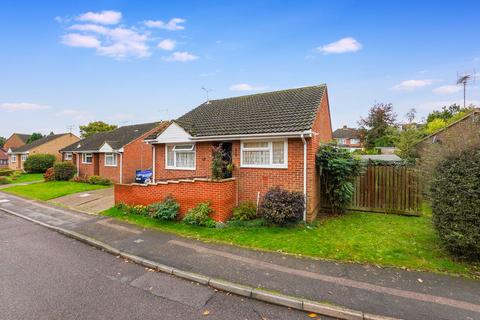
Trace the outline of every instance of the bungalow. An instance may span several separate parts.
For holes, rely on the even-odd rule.
[[[15,170],[23,170],[23,164],[29,155],[36,154],[51,154],[55,156],[57,160],[61,160],[61,155],[59,151],[62,148],[74,142],[79,140],[79,138],[71,133],[63,133],[61,134],[51,134],[42,138],[21,146],[19,147],[9,147],[8,151],[9,161],[9,168]]]
[[[22,146],[26,144],[31,135],[27,134],[13,133],[5,142],[5,143],[3,147],[6,151],[7,150],[11,148],[17,148]]]
[[[7,168],[8,168],[8,156],[7,151],[0,147],[0,169]]]
[[[170,123],[164,131],[147,136],[146,140],[154,149],[152,166],[154,170],[153,183],[148,186],[127,185],[115,185],[116,202],[146,204],[160,200],[167,195],[172,195],[179,201],[181,214],[201,201],[210,201],[215,212],[214,219],[224,221],[229,217],[231,210],[237,203],[247,200],[257,202],[272,187],[279,186],[286,189],[303,193],[306,200],[306,210],[303,218],[310,221],[314,219],[320,207],[319,186],[319,178],[315,163],[315,154],[319,144],[332,141],[332,132],[327,89],[326,84],[208,101]],[[225,167],[234,168],[226,175],[232,177],[219,182],[211,180],[212,151],[214,147],[222,149]]]
[[[152,163],[152,147],[144,142],[145,137],[161,131],[168,125],[168,122],[154,122],[149,123],[125,126],[116,129],[112,131],[98,133],[74,143],[62,149],[61,151],[64,161],[72,161],[77,167],[78,175],[85,178],[94,175],[109,179],[117,183],[130,183],[134,182],[135,176],[135,171],[139,169],[151,169]]]

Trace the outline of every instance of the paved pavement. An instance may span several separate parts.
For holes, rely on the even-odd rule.
[[[91,213],[97,213],[101,212],[110,208],[114,205],[114,195],[113,188],[107,188],[105,189],[94,190],[90,191],[72,194],[50,200],[49,202],[73,208],[84,212]]]
[[[27,182],[19,183],[10,184],[0,185],[0,189],[3,189],[8,188],[14,186],[19,186],[32,184],[36,183],[43,182],[43,180],[39,180],[37,181],[31,181]]]
[[[147,230],[105,217],[88,215],[72,211],[42,205],[9,195],[0,193],[0,207],[55,225],[95,238],[116,248],[172,267],[234,282],[275,291],[285,294],[326,302],[370,313],[406,319],[480,319],[480,281],[422,272],[414,272],[391,268],[381,268],[365,265],[339,263],[288,256],[280,254],[248,250],[232,246],[201,242],[151,230]]]
[[[0,319],[5,320],[52,319],[139,319],[143,320],[156,319],[310,319],[306,313],[228,294],[165,274],[154,272],[101,251],[19,218],[0,212]]]

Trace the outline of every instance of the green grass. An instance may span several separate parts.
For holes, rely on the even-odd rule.
[[[207,241],[221,242],[245,247],[311,257],[349,262],[363,263],[462,275],[469,277],[480,277],[480,265],[473,265],[453,260],[439,245],[439,241],[432,227],[430,215],[425,215],[421,217],[412,217],[359,212],[347,214],[343,216],[323,219],[312,225],[302,225],[286,228],[260,226],[256,227],[242,227],[230,226],[218,229],[212,229],[186,225],[179,222],[160,221],[144,216],[127,215],[115,208],[111,208],[102,214],[142,226]]]
[[[87,184],[83,183],[64,181],[53,181],[51,182],[46,182],[20,186],[12,186],[1,190],[8,193],[9,193],[18,195],[33,199],[44,200],[44,201],[71,194],[75,193],[104,188],[107,188],[104,186]]]
[[[21,174],[15,178],[11,179],[11,183],[22,183],[26,182],[39,181],[43,180],[43,174],[41,173],[23,173]]]

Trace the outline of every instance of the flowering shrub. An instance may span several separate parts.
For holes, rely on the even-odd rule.
[[[55,175],[54,168],[48,168],[44,174],[43,177],[46,182],[50,181],[54,181],[55,179]]]

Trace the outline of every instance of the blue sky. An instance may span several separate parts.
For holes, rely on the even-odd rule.
[[[480,72],[479,1],[302,1],[169,1],[39,1],[5,0],[0,3],[0,135],[8,136],[13,132],[65,132],[70,125],[77,126],[95,120],[102,120],[120,125],[175,118],[204,101],[206,97],[202,86],[211,89],[210,95],[212,99],[323,83],[327,83],[334,129],[343,124],[356,125],[357,120],[376,102],[392,102],[400,118],[411,108],[417,108],[420,119],[433,109],[462,100],[462,93],[455,85],[457,72]],[[468,88],[467,100],[480,105],[479,79]]]

